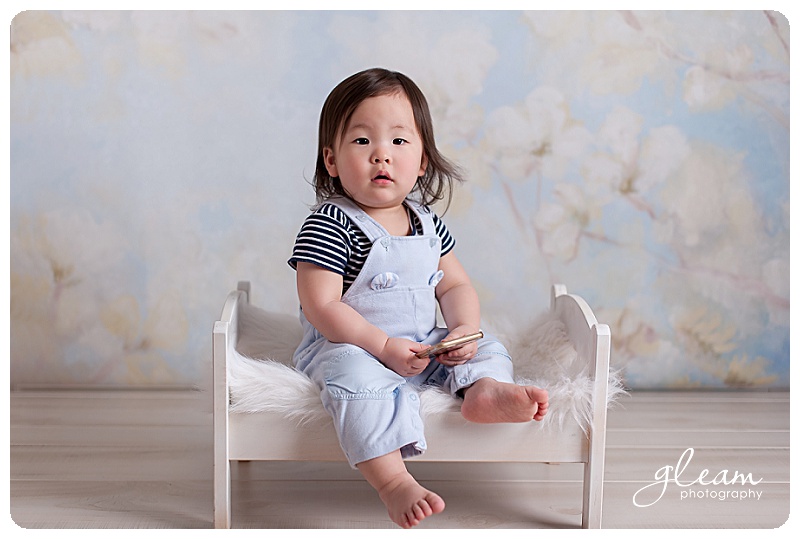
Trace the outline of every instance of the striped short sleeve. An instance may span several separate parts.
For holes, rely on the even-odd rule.
[[[440,238],[442,243],[441,256],[443,256],[451,251],[455,246],[455,240],[450,233],[443,221],[435,214],[433,214],[433,219],[436,233]]]
[[[350,259],[352,239],[348,230],[348,219],[339,208],[332,205],[324,205],[307,217],[297,236],[289,264],[296,269],[298,262],[308,262],[319,266],[344,276]]]

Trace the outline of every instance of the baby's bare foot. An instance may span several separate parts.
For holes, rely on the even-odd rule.
[[[464,418],[470,421],[479,423],[522,422],[534,420],[541,421],[547,412],[548,404],[548,395],[546,390],[531,386],[524,386],[508,383],[499,382],[490,378],[484,378],[479,380],[465,391],[464,400],[461,411]]]
[[[410,528],[417,525],[425,518],[443,511],[445,507],[443,499],[438,495],[423,488],[409,473],[398,475],[377,492],[386,506],[390,517],[394,522],[403,528]]]

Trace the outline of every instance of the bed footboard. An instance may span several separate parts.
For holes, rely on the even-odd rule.
[[[610,365],[611,335],[608,325],[598,323],[592,310],[582,297],[568,294],[565,285],[556,284],[551,289],[551,309],[566,326],[570,340],[576,348],[579,356],[589,367],[594,383],[592,398],[592,419],[587,437],[588,445],[588,453],[584,470],[582,528],[600,528],[601,524],[608,396],[608,389]]]

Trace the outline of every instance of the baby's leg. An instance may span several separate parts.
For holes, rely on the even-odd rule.
[[[513,383],[499,382],[491,378],[481,378],[472,385],[464,390],[464,401],[461,409],[463,417],[470,421],[478,423],[523,422],[534,420],[541,421],[545,415],[548,407],[548,395],[546,390],[531,386],[521,386]]]
[[[378,493],[380,498],[387,508],[390,517],[395,523],[404,528],[410,528],[418,524],[425,518],[443,511],[445,507],[445,503],[440,496],[422,487],[407,470],[399,450],[383,456],[359,463],[356,466],[362,474]]]

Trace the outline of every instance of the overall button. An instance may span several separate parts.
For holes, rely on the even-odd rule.
[[[372,290],[379,290],[391,288],[395,286],[399,282],[400,278],[396,273],[390,272],[385,272],[377,275],[372,279],[370,286]]]

